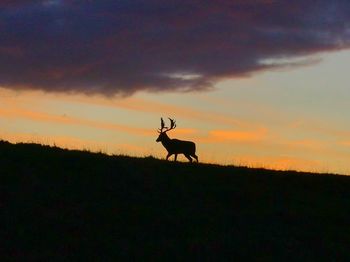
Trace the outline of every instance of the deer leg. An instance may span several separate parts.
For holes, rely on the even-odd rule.
[[[190,155],[196,159],[196,162],[198,162],[198,156],[194,154]]]
[[[168,153],[166,157],[166,160],[168,160],[168,158],[173,154]]]
[[[190,155],[188,154],[184,154],[187,159],[191,162],[193,161]]]
[[[174,161],[177,161],[177,155],[179,154],[175,154]]]

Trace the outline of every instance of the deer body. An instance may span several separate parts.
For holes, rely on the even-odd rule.
[[[158,136],[157,142],[161,142],[163,146],[164,146],[168,153],[166,157],[167,161],[170,156],[174,154],[175,156],[174,160],[176,161],[177,159],[177,155],[180,154],[184,154],[187,159],[191,162],[192,162],[192,157],[196,159],[197,163],[198,162],[198,158],[196,154],[195,155],[196,147],[196,146],[194,142],[190,141],[186,141],[175,139],[170,139],[166,133],[166,132],[176,127],[174,120],[171,120],[171,128],[170,128],[165,131],[161,130],[164,128],[163,119],[162,122],[162,126],[159,137]]]

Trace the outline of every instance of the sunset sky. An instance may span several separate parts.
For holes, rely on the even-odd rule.
[[[169,137],[195,141],[200,162],[241,165],[279,169],[291,169],[320,172],[333,172],[350,175],[350,0],[301,0],[291,1],[257,0],[189,0],[185,1],[137,0],[45,0],[12,0],[0,2],[0,139],[16,142],[32,142],[116,154],[165,157],[167,152],[156,140],[161,117],[176,118],[177,128],[169,133]],[[179,160],[187,160],[181,156]]]

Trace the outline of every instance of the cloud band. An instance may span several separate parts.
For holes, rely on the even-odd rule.
[[[14,0],[0,2],[0,86],[16,89],[22,88],[54,91],[110,94],[131,94],[139,90],[156,91],[186,91],[210,89],[216,81],[226,78],[243,76],[259,71],[288,64],[288,58],[310,55],[319,52],[348,48],[350,44],[350,2],[339,0],[330,1],[326,0],[307,1],[303,0],[289,1],[259,0],[222,0],[216,1],[204,0],[172,1],[150,0],[146,1],[112,0],[87,0],[83,1],[67,0],[26,1]]]

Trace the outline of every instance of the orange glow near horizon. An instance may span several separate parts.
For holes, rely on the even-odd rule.
[[[104,142],[98,142],[91,140],[81,139],[72,137],[56,136],[40,136],[33,134],[26,134],[20,133],[16,134],[12,134],[1,132],[2,140],[8,141],[12,143],[35,143],[44,145],[55,146],[66,149],[75,150],[87,150],[93,152],[100,152],[111,155],[127,155],[141,157],[153,156],[160,159],[164,158],[166,154],[165,150],[161,146],[158,150],[151,153],[146,149],[144,147],[131,144],[112,144]],[[205,156],[200,158],[200,162],[207,163],[244,166],[256,168],[265,168],[279,170],[295,170],[315,172],[329,172],[327,167],[316,161],[309,161],[302,159],[287,157],[261,157],[244,155],[246,156],[233,157],[225,162],[218,161],[217,157]]]

